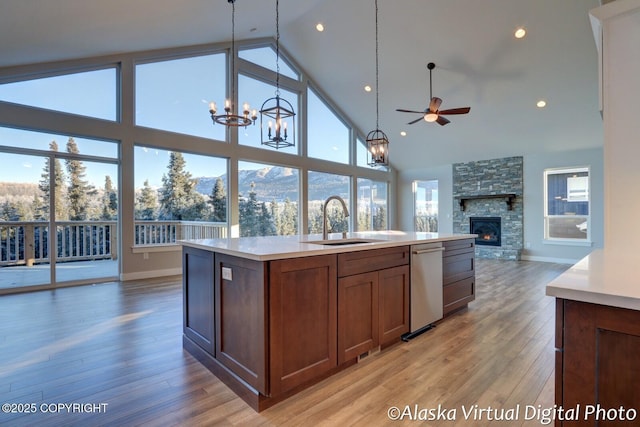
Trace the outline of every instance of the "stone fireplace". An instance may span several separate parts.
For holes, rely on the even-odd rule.
[[[475,240],[476,245],[485,246],[501,246],[501,217],[470,217],[470,233],[478,235]]]
[[[453,219],[453,233],[470,233],[479,235],[476,241],[476,257],[485,258],[519,260],[523,249],[523,157],[511,157],[505,158],[453,164],[453,196],[454,200]]]

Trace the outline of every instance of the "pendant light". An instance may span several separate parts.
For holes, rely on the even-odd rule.
[[[275,96],[266,100],[261,107],[260,114],[261,141],[262,145],[266,145],[277,149],[295,146],[295,113],[291,103],[280,97],[279,82],[280,75],[279,62],[279,1],[276,0],[276,87]]]
[[[374,167],[389,166],[388,158],[389,154],[388,148],[389,142],[385,133],[379,129],[379,75],[378,52],[378,1],[375,0],[375,39],[376,77],[376,129],[367,134],[366,141],[368,165]]]
[[[244,102],[242,115],[234,114],[235,91],[235,74],[236,76],[235,61],[236,52],[235,47],[235,0],[227,0],[232,6],[232,40],[230,56],[231,56],[231,83],[232,93],[231,98],[225,100],[224,109],[224,113],[218,115],[215,101],[209,103],[209,111],[214,124],[217,123],[230,127],[245,127],[254,123],[257,118],[257,113],[255,109],[251,112],[249,104]]]

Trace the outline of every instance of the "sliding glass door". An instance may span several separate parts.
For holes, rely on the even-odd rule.
[[[13,154],[0,152],[0,162],[3,166],[0,170],[0,290],[46,285],[51,282],[51,274],[48,243],[49,229],[49,200],[46,194],[49,187],[49,179],[47,169],[48,157],[21,154]]]
[[[58,135],[4,128],[0,128],[0,198],[0,294],[28,288],[52,288],[60,284],[86,283],[101,279],[116,278],[118,274],[118,165],[116,144]],[[107,157],[94,155],[107,153]]]

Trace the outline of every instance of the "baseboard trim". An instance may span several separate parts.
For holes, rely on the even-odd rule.
[[[577,263],[580,259],[567,259],[563,258],[545,257],[525,255],[522,255],[521,259],[524,261],[528,261],[545,262],[552,263],[567,264],[572,265]]]
[[[153,278],[169,276],[174,276],[182,274],[182,268],[170,268],[172,269],[167,269],[146,271],[130,273],[124,273],[120,275],[120,281],[126,281],[137,280]]]

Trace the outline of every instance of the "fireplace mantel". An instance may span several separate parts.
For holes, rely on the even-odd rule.
[[[466,206],[466,200],[490,199],[494,199],[499,198],[504,199],[507,205],[508,210],[512,210],[513,206],[513,202],[517,196],[515,193],[504,193],[500,194],[484,194],[478,195],[460,196],[459,201],[460,209],[465,212]]]

